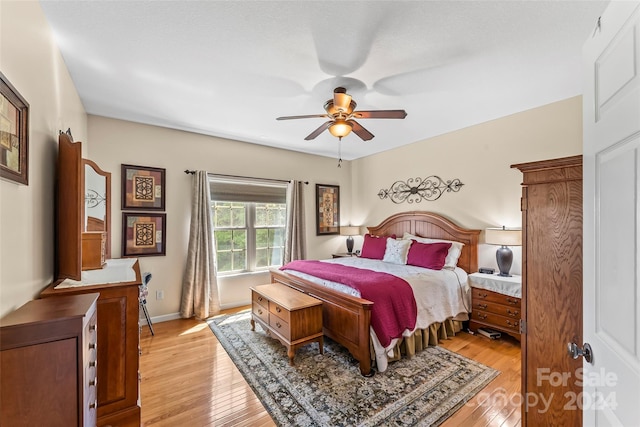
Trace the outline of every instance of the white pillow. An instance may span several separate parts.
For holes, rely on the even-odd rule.
[[[406,264],[407,260],[408,252],[412,242],[411,240],[398,240],[391,238],[387,238],[385,253],[382,261],[397,264]]]
[[[443,268],[447,268],[452,269],[457,266],[457,262],[461,254],[462,249],[464,245],[463,243],[449,240],[428,238],[413,235],[407,232],[405,232],[403,236],[403,240],[415,240],[421,243],[435,243],[439,242],[450,243],[452,244],[448,252]]]

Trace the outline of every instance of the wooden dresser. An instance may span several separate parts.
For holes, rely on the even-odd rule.
[[[320,353],[323,354],[322,309],[322,301],[281,284],[275,283],[251,287],[252,297],[252,317],[251,322],[252,330],[255,330],[255,322],[259,323],[267,333],[280,341],[288,350],[289,363],[293,366],[296,348],[311,342],[318,342]]]
[[[0,320],[0,370],[2,374],[0,385],[0,426],[96,426],[96,348],[98,344],[96,311],[98,294],[88,293],[81,295],[67,296],[59,298],[32,300]]]
[[[99,292],[100,296],[97,302],[98,330],[97,374],[99,378],[97,389],[97,426],[140,427],[139,375],[139,286],[142,282],[137,260],[132,267],[135,273],[135,280],[124,282],[92,285],[55,289],[63,280],[58,280],[45,289],[40,296],[44,298],[56,299],[70,295],[80,295]],[[108,260],[113,262],[118,260]]]
[[[521,396],[545,396],[545,403],[539,402],[535,405],[523,401],[522,412],[522,426],[561,425],[582,425],[582,410],[566,410],[572,403],[571,396],[582,396],[582,384],[578,374],[584,365],[582,359],[575,360],[567,354],[567,343],[582,343],[582,235],[583,231],[582,212],[583,201],[582,180],[582,155],[557,159],[512,165],[523,173],[522,192],[522,309],[523,333],[521,337],[522,353],[522,379]],[[548,375],[563,375],[564,381],[550,381]]]
[[[475,331],[480,327],[484,327],[506,333],[520,340],[521,298],[505,293],[505,290],[501,289],[501,285],[511,285],[508,287],[520,291],[521,287],[520,276],[503,277],[480,273],[474,273],[469,276],[469,282],[472,289],[472,308],[471,319],[469,327]]]

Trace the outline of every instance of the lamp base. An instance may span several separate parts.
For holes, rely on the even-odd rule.
[[[509,273],[510,269],[512,265],[513,257],[513,253],[511,249],[506,246],[501,246],[496,252],[496,257],[497,263],[499,270],[498,276],[507,277],[512,277]]]
[[[346,241],[347,251],[350,255],[353,251],[354,243],[354,238],[353,240],[352,236],[348,236],[347,240]]]

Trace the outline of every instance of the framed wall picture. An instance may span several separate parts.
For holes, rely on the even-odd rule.
[[[339,186],[332,185],[316,184],[316,235],[326,235],[339,234],[340,214],[340,207]]]
[[[28,186],[28,138],[29,130],[28,126],[29,106],[26,101],[11,84],[4,75],[0,72],[0,177]]]
[[[123,212],[122,224],[123,238],[122,256],[127,257],[152,256],[165,255],[166,247],[166,214],[162,213],[133,213]]]
[[[121,164],[122,180],[122,210],[165,210],[165,169],[158,168]]]

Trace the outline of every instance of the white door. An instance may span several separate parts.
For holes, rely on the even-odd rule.
[[[583,98],[584,142],[583,152],[584,220],[584,255],[583,324],[584,342],[590,344],[592,351],[592,364],[584,360],[583,396],[576,396],[576,405],[583,408],[583,425],[610,426],[640,426],[640,195],[640,1],[612,1],[601,18],[598,26],[584,46],[584,65],[585,79]]]

